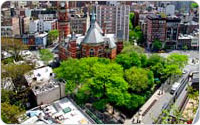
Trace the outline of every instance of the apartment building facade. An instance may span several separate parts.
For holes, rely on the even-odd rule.
[[[147,47],[149,50],[152,46],[152,42],[157,39],[161,41],[163,45],[163,47],[166,47],[166,49],[176,49],[177,47],[178,38],[180,30],[180,25],[181,19],[177,17],[174,16],[162,17],[159,15],[148,15],[147,18],[147,35],[146,33],[147,39]]]
[[[70,27],[73,31],[74,32],[77,34],[83,34],[84,35],[88,29],[89,27],[90,19],[88,14],[86,15],[71,15],[70,18]]]
[[[1,23],[1,35],[7,37],[19,36],[20,34],[19,19],[18,17],[3,17]]]
[[[130,6],[128,5],[118,5],[114,6],[110,5],[96,5],[96,18],[98,23],[102,29],[105,34],[114,34],[116,35],[118,39],[123,39],[121,40],[128,41],[129,39],[129,20]]]

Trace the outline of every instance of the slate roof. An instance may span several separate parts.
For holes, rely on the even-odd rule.
[[[84,39],[82,43],[92,44],[96,44],[104,42],[104,39],[102,34],[103,32],[99,25],[97,24],[94,13],[92,15],[91,22],[90,26]]]
[[[93,26],[91,27],[90,27],[83,41],[83,43],[86,43],[91,44],[89,43],[93,44],[96,44],[104,42],[103,36],[96,27],[97,26]]]

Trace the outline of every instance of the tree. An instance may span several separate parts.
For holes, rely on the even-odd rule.
[[[132,44],[134,44],[134,39],[135,41],[134,37],[134,33],[136,33],[132,30],[129,30],[129,42]],[[130,23],[130,22],[129,21],[129,23]]]
[[[126,108],[133,110],[139,109],[137,108],[139,107],[145,103],[146,99],[144,96],[137,94],[128,94],[131,96],[126,96],[127,98],[126,105],[125,103]]]
[[[154,65],[150,66],[150,69],[153,73],[155,78],[159,78],[158,79],[163,81],[162,77],[164,68],[164,65],[161,63],[157,63]]]
[[[11,78],[13,83],[14,83],[15,87],[15,91],[19,91],[21,88],[23,84],[24,86],[24,80],[23,78],[24,74],[32,70],[33,69],[33,65],[29,65],[25,64],[21,65],[11,64],[7,65],[1,65],[2,67],[2,79],[5,78]]]
[[[80,60],[76,59],[69,59],[65,61],[61,62],[61,66],[55,69],[54,68],[54,73],[55,73],[57,78],[62,79],[64,79],[66,82],[66,91],[68,94],[72,93],[77,86],[85,82],[87,82],[87,80],[93,76],[92,67],[97,63],[107,64],[110,63],[110,60],[103,58],[92,57],[88,58],[81,58]]]
[[[158,63],[164,64],[165,63],[165,59],[159,55],[158,54],[154,54],[152,55],[148,58],[147,65],[148,67],[153,66],[154,66]]]
[[[164,13],[162,12],[158,14],[163,18],[166,18],[168,16]]]
[[[159,40],[154,40],[152,46],[153,46],[153,50],[158,51],[162,48],[162,42]]]
[[[141,62],[141,67],[145,68],[147,66],[148,60],[146,55],[142,53],[140,54],[139,54]]]
[[[187,90],[188,94],[188,96],[189,98],[194,100],[198,102],[199,101],[198,96],[199,98],[199,91],[194,89],[193,88],[192,86],[188,86]]]
[[[170,54],[167,58],[168,65],[169,64],[173,64],[178,65],[181,70],[188,62],[188,56],[187,55],[183,55],[178,53],[174,53]]]
[[[8,91],[4,90],[2,90],[2,98],[4,98],[4,100],[7,100],[6,103],[8,100],[9,97],[11,99],[10,104],[15,104],[22,107],[25,106],[25,105],[28,100],[28,96],[30,91],[30,87],[26,87],[25,88],[26,84],[24,77],[24,74],[28,72],[33,69],[33,66],[25,64],[21,65],[10,64],[8,65],[2,65],[2,80],[6,78],[11,78],[12,82],[14,85],[13,92]],[[1,85],[4,86],[6,85],[2,84],[5,82],[1,82]],[[12,84],[11,86],[13,86]]]
[[[194,2],[192,3],[191,4],[191,8],[198,8],[198,4]]]
[[[52,30],[48,32],[48,45],[50,45],[57,39],[59,35],[59,31],[57,30]]]
[[[134,52],[133,52],[129,54],[121,54],[117,55],[116,60],[117,63],[123,66],[124,69],[128,69],[132,67],[133,66],[135,66],[140,67],[141,65],[141,61],[139,56],[138,53]]]
[[[54,73],[55,73],[57,78],[62,79],[64,79],[66,82],[66,90],[68,94],[68,92],[70,93],[74,91],[75,87],[82,82],[82,73],[83,73],[79,62],[81,62],[77,59],[68,59],[68,60],[61,62],[61,63],[60,67],[59,67],[55,69],[54,68]]]
[[[124,47],[121,52],[123,54],[128,54],[134,52],[140,53],[144,53],[145,52],[144,48],[143,48],[139,46],[133,45],[129,42],[125,42],[124,45]]]
[[[108,64],[96,63],[92,68],[92,72],[93,76],[89,79],[87,83],[86,83],[80,88],[78,93],[77,95],[79,102],[87,100],[88,98],[92,98],[93,102],[93,106],[97,109],[103,109],[107,103],[109,103],[119,105],[123,105],[124,103],[123,99],[126,98],[122,95],[127,91],[128,87],[128,85],[124,79],[123,78],[123,69],[120,65],[113,63]],[[87,90],[85,91],[82,90]]]
[[[10,105],[9,103],[5,102],[3,103],[1,103],[1,115],[2,121],[8,124],[11,124],[18,123],[18,117],[25,112],[23,109],[15,105]]]
[[[47,63],[51,60],[53,60],[54,56],[52,52],[51,54],[51,51],[47,49],[42,49],[39,51],[40,55],[40,59],[46,63],[44,64],[49,64]]]
[[[143,44],[144,42],[143,33],[140,26],[136,26],[133,30],[129,31],[129,41],[133,44],[135,40],[138,44]]]
[[[164,114],[164,115],[161,120],[161,124],[184,124],[186,121],[187,120],[183,118],[182,112],[180,112],[180,110],[176,107],[174,106],[176,105],[171,105],[169,109],[162,110],[162,114]]]
[[[170,78],[170,83],[172,83],[176,75],[177,76],[178,76],[182,74],[182,73],[178,65],[172,64],[168,65],[165,65],[164,69],[163,70],[163,74],[165,74],[161,77],[165,78],[163,79]]]
[[[184,50],[188,50],[188,49],[187,45],[185,45],[181,48]]]
[[[134,13],[130,13],[129,16],[129,30],[133,30],[134,26],[133,28],[134,18]]]
[[[129,84],[129,88],[134,92],[140,93],[141,92],[147,90],[147,89],[152,87],[153,85],[154,78],[153,77],[153,73],[150,71],[145,69],[134,67],[131,68],[125,71],[125,78],[126,80]]]
[[[10,53],[14,58],[15,61],[19,61],[21,59],[20,52],[23,50],[27,49],[27,46],[23,44],[21,40],[19,39],[9,38],[3,37],[1,38],[1,42],[2,50],[3,50]]]
[[[3,89],[1,89],[1,103],[8,102],[8,103],[12,103],[11,99],[13,98],[14,92],[12,91],[7,90]]]

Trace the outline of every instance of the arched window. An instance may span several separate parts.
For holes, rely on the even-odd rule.
[[[93,57],[94,55],[94,49],[90,49],[90,56]]]

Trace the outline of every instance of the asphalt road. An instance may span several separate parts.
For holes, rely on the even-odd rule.
[[[163,95],[164,96],[161,96],[148,112],[142,119],[142,123],[147,124],[151,124],[159,117],[162,112],[162,109],[164,105],[168,104],[173,97],[175,95],[170,94],[171,85],[165,84],[164,89],[165,87],[165,91]],[[189,59],[189,61],[188,65],[185,66],[184,70],[188,71],[187,72],[186,74],[182,74],[184,75],[177,81],[181,81],[181,80],[186,78],[188,75],[190,71],[199,71],[199,64],[194,64],[192,63],[192,59],[197,58],[198,60],[199,56],[199,52],[197,51],[173,51],[169,53],[161,53],[160,55],[164,57],[167,57],[169,54],[174,53],[178,53],[186,55],[188,55]],[[177,106],[181,106],[182,102],[183,102],[187,92],[186,90],[187,86],[187,84],[186,84],[180,89],[182,89],[180,93],[180,94],[176,100],[175,105]]]

